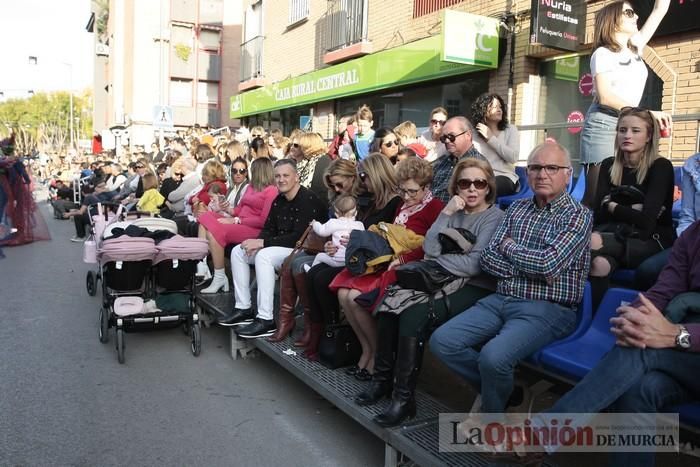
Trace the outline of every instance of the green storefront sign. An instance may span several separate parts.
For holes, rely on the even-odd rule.
[[[489,67],[446,62],[441,60],[442,36],[434,36],[398,47],[383,51],[257,89],[233,96],[230,103],[230,118],[237,118],[269,111],[379,90],[497,67],[498,47],[492,49],[493,58]]]

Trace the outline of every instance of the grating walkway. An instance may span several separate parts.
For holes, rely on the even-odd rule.
[[[319,363],[309,361],[301,356],[301,352],[292,346],[293,338],[287,338],[284,342],[272,343],[264,339],[255,339],[251,341],[260,351],[275,361],[349,416],[386,443],[385,467],[399,466],[400,457],[407,457],[415,464],[423,466],[480,466],[493,465],[477,454],[467,453],[446,453],[438,452],[438,419],[440,412],[451,412],[447,406],[421,391],[416,391],[417,416],[402,426],[386,429],[373,422],[373,417],[383,412],[389,403],[387,399],[373,406],[358,406],[353,400],[356,395],[364,389],[366,383],[359,381],[340,370],[331,370]],[[229,293],[197,295],[197,303],[202,309],[214,317],[222,315],[233,307],[233,295]]]

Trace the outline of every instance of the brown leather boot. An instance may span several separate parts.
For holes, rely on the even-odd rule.
[[[318,349],[320,341],[323,331],[324,327],[323,323],[310,322],[310,338],[309,343],[303,353],[303,356],[309,360],[313,361],[317,361],[319,358]]]
[[[291,265],[286,263],[281,267],[280,276],[280,306],[276,332],[266,339],[271,342],[279,342],[285,339],[290,334],[293,329],[295,324],[294,311],[297,299],[297,292],[295,283],[291,271]]]
[[[300,303],[302,304],[303,310],[303,334],[292,344],[296,347],[304,347],[308,346],[310,339],[311,325],[309,299],[305,281],[306,277],[306,273],[300,273],[298,274],[293,274],[293,277]]]

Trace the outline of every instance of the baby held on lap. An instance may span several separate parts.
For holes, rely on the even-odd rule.
[[[345,266],[345,246],[340,242],[343,237],[347,238],[352,230],[364,230],[364,225],[359,221],[355,220],[357,212],[356,203],[356,199],[350,195],[342,194],[337,197],[333,203],[336,218],[330,219],[324,225],[317,221],[312,222],[313,231],[318,235],[322,237],[332,236],[332,244],[338,250],[332,255],[321,253],[317,254],[311,266],[305,265],[306,272],[312,267],[322,263],[334,267],[340,267]]]

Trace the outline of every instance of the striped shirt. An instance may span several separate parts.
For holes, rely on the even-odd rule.
[[[458,159],[453,155],[448,153],[441,156],[433,162],[433,180],[431,186],[432,195],[445,203],[448,203],[451,197],[448,191],[448,185],[452,172],[458,161],[468,157],[484,160],[487,159],[473,146]]]
[[[590,265],[590,242],[592,219],[591,212],[565,192],[543,207],[538,207],[533,198],[518,200],[510,207],[488,246],[482,253],[481,262],[482,269],[498,278],[497,293],[524,299],[549,301],[568,306],[577,305],[581,300]],[[507,242],[501,253],[501,244],[507,236],[514,242]]]

